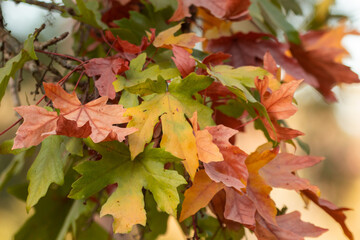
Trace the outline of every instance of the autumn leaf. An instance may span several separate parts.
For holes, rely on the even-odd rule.
[[[134,127],[138,129],[137,132],[129,136],[129,141],[130,151],[133,158],[143,151],[145,144],[150,142],[152,138],[155,125],[159,122],[159,116],[162,124],[163,134],[160,146],[165,148],[166,151],[170,152],[175,156],[185,160],[184,163],[186,169],[192,178],[194,177],[198,164],[196,141],[193,130],[184,115],[191,117],[196,110],[200,116],[199,123],[201,127],[212,125],[211,119],[211,110],[205,106],[192,99],[193,94],[207,87],[212,81],[210,78],[192,73],[187,77],[183,79],[178,78],[173,80],[169,86],[169,92],[157,94],[150,99],[135,107],[127,109],[125,116],[131,116],[132,118],[127,127]]]
[[[244,161],[248,155],[236,146],[232,145],[228,140],[239,131],[218,124],[218,126],[206,128],[213,137],[213,142],[219,149],[225,161],[220,162],[216,162],[204,164],[206,172],[211,179],[216,182],[221,182],[228,187],[232,187],[240,191],[241,189],[246,187],[246,183],[248,178],[248,171]]]
[[[347,226],[345,222],[346,218],[346,216],[344,213],[344,211],[352,210],[351,209],[338,207],[334,204],[329,201],[326,200],[318,197],[315,193],[309,190],[302,190],[301,193],[302,193],[309,199],[321,208],[327,213],[337,222],[338,222],[343,230],[344,234],[346,235],[349,240],[353,240],[354,238],[352,233]]]
[[[155,38],[153,44],[156,48],[157,47],[172,49],[173,44],[174,45],[188,49],[190,49],[194,48],[196,43],[203,41],[204,39],[199,37],[194,33],[189,33],[181,34],[177,36],[173,35],[181,28],[181,24],[179,24],[177,25],[159,33]]]
[[[24,119],[23,124],[18,128],[12,149],[18,149],[37,145],[41,143],[48,135],[43,135],[46,133],[55,131],[57,124],[58,116],[56,112],[50,112],[43,108],[36,106],[22,106],[14,108]]]
[[[193,215],[202,208],[206,207],[216,193],[223,189],[224,185],[221,183],[217,183],[213,181],[209,178],[204,170],[201,170],[196,173],[193,184],[190,188],[185,191],[184,196],[184,201],[182,205],[182,208],[179,220],[181,222],[187,218]]]
[[[258,213],[264,218],[266,222],[276,225],[276,221],[275,217],[277,212],[275,204],[273,200],[269,196],[272,189],[266,182],[264,178],[260,174],[259,170],[267,164],[276,157],[276,154],[269,150],[262,151],[257,150],[246,158],[245,163],[247,167],[249,173],[246,190],[248,196],[253,202],[255,206]]]
[[[84,64],[85,72],[90,77],[100,76],[95,82],[95,86],[96,86],[101,96],[106,96],[110,98],[110,99],[114,99],[116,94],[114,88],[112,84],[116,79],[116,75],[120,74],[124,72],[129,69],[127,61],[121,58],[115,57],[109,57],[107,58],[97,58],[91,59],[88,63]]]
[[[101,209],[100,216],[111,214],[114,218],[113,228],[115,233],[125,233],[130,231],[133,225],[138,224],[145,226],[146,222],[146,215],[144,207],[144,197],[142,191],[143,187],[151,191],[160,210],[172,215],[176,216],[176,208],[179,202],[179,196],[177,190],[178,186],[186,183],[185,179],[174,170],[164,170],[164,164],[168,162],[176,162],[181,160],[160,148],[152,148],[152,144],[150,145],[131,162],[130,152],[125,144],[114,141],[105,143],[96,144],[89,140],[84,141],[91,148],[101,154],[102,159],[98,161],[85,161],[74,168],[83,176],[73,183],[69,197],[77,199],[82,199],[87,198],[96,193],[108,185],[117,183],[117,188],[111,195]]]
[[[255,233],[259,240],[277,239],[280,240],[304,240],[304,237],[317,237],[327,231],[327,229],[324,229],[307,222],[303,222],[300,218],[300,214],[297,210],[293,212],[278,216],[276,216],[276,224],[272,224],[265,221],[261,216],[257,214],[256,217],[257,225],[256,223]]]
[[[92,101],[83,105],[81,103],[78,99],[75,92],[69,94],[58,85],[48,83],[44,83],[44,88],[47,96],[52,100],[54,107],[60,109],[60,114],[68,120],[76,121],[77,127],[82,127],[88,123],[91,128],[90,138],[95,142],[100,142],[106,140],[114,140],[123,141],[126,136],[136,131],[134,128],[121,128],[112,125],[115,124],[119,124],[128,122],[130,118],[122,116],[125,111],[121,105],[106,105],[107,97],[102,97]]]
[[[250,5],[250,0],[228,0],[221,2],[214,0],[178,0],[178,7],[174,14],[168,21],[178,21],[186,17],[190,17],[189,7],[192,5],[205,8],[209,10],[211,14],[218,18],[224,19],[237,20],[242,20],[248,17],[248,12],[247,10]]]
[[[310,74],[309,79],[304,80],[314,87],[329,101],[335,101],[336,99],[334,93],[330,90],[336,85],[342,83],[359,83],[359,76],[349,68],[341,63],[341,59],[349,54],[341,45],[342,38],[347,34],[344,29],[345,28],[338,28],[307,33],[301,37],[303,45],[290,44],[290,50],[293,57],[296,58],[303,69]]]
[[[213,137],[209,132],[207,129],[202,130],[198,130],[197,116],[197,112],[195,112],[190,120],[191,121],[196,140],[197,151],[199,159],[204,163],[217,162],[223,161],[224,159],[218,147],[213,142]]]
[[[183,48],[175,45],[172,48],[172,49],[174,56],[172,59],[180,72],[183,78],[184,78],[192,72],[194,71],[196,63],[194,59],[192,57],[191,59],[191,54]]]
[[[279,187],[291,190],[295,190],[298,191],[308,189],[316,194],[320,194],[318,187],[311,185],[307,179],[300,178],[293,173],[297,170],[313,166],[323,160],[325,158],[310,156],[296,156],[292,154],[288,153],[280,153],[272,160],[259,170],[259,174],[264,178],[267,183],[273,187]]]

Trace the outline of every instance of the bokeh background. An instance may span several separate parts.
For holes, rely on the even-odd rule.
[[[309,179],[315,185],[319,186],[322,192],[322,196],[338,205],[352,208],[354,210],[346,212],[348,218],[347,223],[355,235],[355,239],[360,239],[360,85],[342,85],[334,89],[339,102],[330,105],[324,102],[323,98],[315,90],[308,86],[302,86],[297,92],[295,96],[298,102],[299,111],[288,121],[290,126],[305,133],[302,139],[310,145],[312,155],[325,156],[326,160],[316,166],[306,170],[300,171],[300,175]],[[71,20],[62,18],[59,14],[21,3],[15,4],[9,1],[2,1],[1,5],[7,28],[11,31],[13,36],[22,41],[37,27],[44,23],[48,26],[41,34],[40,39],[46,40],[66,31],[71,31]],[[327,240],[336,240],[345,239],[340,226],[318,207],[312,204],[305,210],[303,200],[294,192],[274,189],[272,195],[278,207],[288,206],[289,211],[300,210],[304,221],[312,222],[321,227],[330,229],[318,239]],[[25,204],[6,193],[3,190],[0,194],[0,240],[8,240],[33,212],[26,214]],[[330,9],[331,14],[347,15],[350,20],[348,27],[360,31],[360,0],[326,0],[321,2],[335,2]],[[255,150],[261,141],[266,141],[261,132],[253,130],[253,126],[248,125],[245,132],[238,135],[237,142],[240,148],[249,153]],[[353,70],[360,75],[360,36],[348,36],[344,38],[343,44],[352,56],[344,60]],[[11,107],[13,106],[11,95],[7,92],[0,107],[0,132],[18,119]],[[159,239],[184,239],[174,219],[169,219],[171,228]],[[22,104],[35,102],[31,93],[33,87],[31,81],[26,81],[20,94]],[[311,15],[316,0],[304,0],[302,2],[305,15]],[[72,40],[68,39],[57,46],[61,53],[71,52]],[[8,186],[25,181],[26,173],[22,172],[10,182]],[[0,173],[11,160],[10,156],[1,156],[0,163]],[[290,21],[300,28],[306,19],[299,20],[295,15]],[[5,135],[0,137],[0,142],[13,137],[16,131],[12,130]],[[256,239],[256,238],[247,233],[248,239]],[[290,147],[289,151],[296,151]]]

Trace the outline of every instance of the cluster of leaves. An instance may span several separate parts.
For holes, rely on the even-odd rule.
[[[24,161],[37,154],[26,176],[30,184],[12,187],[8,191],[26,201],[27,210],[35,207],[35,213],[16,234],[15,239],[63,239],[69,231],[75,239],[108,239],[113,237],[100,226],[96,214],[113,216],[113,233],[129,233],[135,226],[143,239],[153,239],[165,232],[168,215],[177,216],[186,234],[205,239],[241,239],[244,235],[244,228],[248,228],[260,239],[301,239],[319,236],[327,230],[301,220],[298,211],[289,213],[278,209],[270,196],[273,187],[295,190],[305,199],[313,201],[338,222],[349,239],[354,239],[345,222],[344,208],[340,208],[320,197],[319,189],[296,175],[296,171],[319,163],[324,158],[311,156],[295,156],[279,146],[297,143],[307,151],[306,145],[297,138],[304,133],[286,126],[285,120],[297,112],[293,95],[302,82],[313,86],[329,101],[337,100],[331,90],[336,84],[359,82],[358,76],[340,62],[347,53],[340,43],[344,35],[348,34],[343,26],[299,34],[286,18],[287,13],[303,14],[296,1],[240,0],[208,1],[182,0],[173,1],[157,0],[144,1],[130,0],[113,0],[101,5],[95,1],[76,0],[77,4],[64,0],[64,16],[71,17],[81,23],[74,35],[74,48],[87,58],[57,83],[43,82],[43,89],[49,101],[47,107],[21,106],[14,108],[23,119],[14,139],[0,143],[0,154],[15,154],[13,161],[2,174],[1,187],[24,166]],[[31,35],[24,45],[24,49],[0,70],[0,101],[3,96],[9,80],[28,60],[37,59],[33,44],[36,36]],[[261,143],[254,153],[246,153],[234,144],[233,137],[250,122],[254,122],[254,127],[264,133],[269,143]],[[237,30],[235,24],[244,20],[258,31],[245,33]],[[281,43],[278,37],[284,33],[287,39]],[[73,92],[64,91],[63,84]],[[85,32],[89,38],[81,38]]]

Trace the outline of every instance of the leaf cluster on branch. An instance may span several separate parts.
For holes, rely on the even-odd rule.
[[[287,151],[286,145],[298,146],[309,154],[308,148],[299,138],[303,133],[287,126],[286,120],[298,111],[293,95],[300,85],[308,84],[318,90],[328,102],[337,101],[331,88],[342,83],[359,83],[359,77],[341,62],[348,53],[340,44],[346,34],[358,34],[347,30],[343,25],[318,29],[308,27],[307,32],[299,32],[288,21],[288,13],[303,15],[298,0],[148,0],[111,0],[105,1],[63,0],[63,4],[23,1],[74,19],[74,56],[47,49],[67,37],[67,32],[46,42],[39,42],[38,36],[45,25],[35,31],[23,44],[9,45],[14,39],[2,24],[1,35],[3,58],[0,74],[0,102],[8,86],[14,95],[19,94],[23,71],[30,71],[35,79],[35,95],[42,92],[43,96],[36,105],[26,106],[18,103],[14,109],[22,118],[2,132],[1,136],[19,123],[15,137],[0,143],[0,154],[14,154],[13,162],[1,173],[0,189],[25,166],[25,161],[34,160],[27,172],[28,183],[9,187],[9,192],[26,202],[27,211],[35,207],[35,212],[17,232],[14,239],[64,239],[67,234],[74,239],[122,239],[118,233],[127,234],[134,239],[154,239],[165,232],[169,215],[176,218],[187,236],[196,239],[243,239],[245,227],[262,240],[274,239],[291,240],[319,236],[328,230],[301,220],[299,211],[287,212],[279,207],[270,195],[273,188],[295,190],[307,205],[311,200],[338,222],[349,240],[354,239],[345,222],[347,208],[340,208],[320,197],[320,190],[306,179],[298,177],[297,171],[320,163],[324,158],[307,155],[296,155]],[[259,142],[254,152],[246,153],[234,141],[234,136],[250,123],[266,137],[267,143]],[[111,215],[113,219],[112,231],[108,232],[101,217]],[[238,23],[246,24],[251,31],[243,32]]]

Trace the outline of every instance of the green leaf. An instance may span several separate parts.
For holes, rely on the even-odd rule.
[[[127,147],[123,143],[115,142],[102,143],[96,144],[89,140],[85,140],[87,145],[98,152],[102,155],[102,159],[98,161],[86,161],[76,166],[74,169],[82,175],[73,185],[69,197],[77,199],[87,198],[110,184],[117,183],[118,187],[102,207],[100,215],[103,216],[107,214],[113,215],[114,219],[113,227],[115,232],[120,233],[129,232],[134,224],[146,225],[146,217],[144,207],[144,197],[142,191],[143,187],[152,192],[157,205],[161,211],[165,211],[169,214],[176,215],[176,208],[179,202],[179,198],[177,190],[178,186],[186,183],[185,179],[174,170],[164,170],[164,164],[168,162],[175,162],[180,160],[162,149],[154,148],[150,145],[131,162],[130,153]]]
[[[35,208],[35,214],[30,217],[25,223],[18,231],[15,236],[14,240],[31,240],[35,239],[40,240],[56,239],[62,227],[64,221],[72,204],[72,200],[68,199],[62,195],[60,190],[56,191],[50,191],[45,198],[42,198],[38,203]]]
[[[143,67],[146,61],[146,53],[142,53],[131,61],[129,66],[129,70],[125,72],[126,77],[118,76],[117,80],[113,82],[114,87],[117,92],[122,90],[125,88],[129,88],[142,83],[149,79],[155,81],[157,80],[160,75],[164,80],[167,80],[179,76],[178,70],[174,68],[162,69],[157,65],[153,65],[143,70]]]
[[[65,148],[63,144],[64,138],[63,136],[52,135],[45,139],[42,143],[40,151],[33,163],[27,174],[27,178],[30,182],[28,191],[29,193],[26,202],[26,206],[27,210],[36,205],[40,198],[46,195],[46,193],[51,183],[55,183],[61,186],[64,182],[64,175],[63,170],[65,163],[65,157],[63,156]]]
[[[85,231],[81,231],[77,237],[76,240],[111,240],[114,238],[110,238],[109,233],[98,224],[95,222],[93,222],[89,228],[84,230]]]
[[[10,140],[3,141],[0,145],[0,154],[11,154],[16,155],[25,151],[29,150],[31,148],[24,148],[16,149],[12,150],[12,148],[14,141],[13,139],[8,139]]]
[[[56,240],[64,240],[70,226],[75,224],[75,222],[87,209],[89,204],[87,205],[85,205],[82,201],[78,200],[74,201],[63,223],[58,235],[57,234]]]
[[[65,147],[66,151],[73,155],[79,156],[82,157],[83,155],[83,144],[82,139],[73,137],[69,138],[68,137],[65,141]]]
[[[272,23],[279,28],[284,31],[289,41],[296,44],[300,44],[300,39],[299,34],[295,28],[286,20],[286,18],[282,12],[274,5],[269,1],[267,0],[255,0],[257,1],[262,12],[267,19]]]
[[[157,239],[158,236],[165,233],[167,228],[167,223],[169,215],[166,213],[158,211],[157,208],[156,203],[153,197],[150,192],[147,191],[145,194],[145,206],[147,219],[147,223],[145,228],[144,230],[143,239],[146,240],[150,240]],[[158,224],[161,223],[163,224]]]
[[[20,153],[13,158],[8,166],[1,172],[0,177],[0,192],[4,187],[14,175],[17,175],[23,168],[25,164],[25,162],[26,152],[24,151]]]
[[[33,43],[36,36],[34,35],[29,35],[28,39],[24,42],[24,46],[20,53],[19,53],[14,57],[8,61],[6,62],[4,67],[0,68],[0,103],[5,93],[10,77],[14,77],[14,75],[17,71],[23,67],[26,62],[33,59],[36,60],[38,59],[35,53]]]
[[[126,89],[128,92],[142,96],[150,95],[151,94],[155,93],[162,94],[160,93],[165,93],[166,91],[167,86],[165,81],[159,74],[158,80],[156,81],[149,79],[146,80],[146,81],[131,87],[126,88]]]
[[[228,100],[226,104],[217,106],[216,108],[226,115],[235,118],[239,118],[243,113],[245,109],[243,108],[243,104],[236,100],[231,99],[229,100]]]
[[[124,108],[128,108],[138,106],[139,104],[138,95],[136,94],[130,93],[129,91],[125,90],[123,90],[121,94],[121,97],[119,101],[119,104],[123,105]]]
[[[297,15],[302,15],[303,13],[301,8],[297,1],[298,0],[279,0],[280,4],[283,6],[287,13],[290,11]]]
[[[167,7],[171,7],[172,9],[176,9],[177,7],[177,1],[175,0],[166,0],[168,1],[160,0],[150,0],[150,1],[154,7],[155,11],[157,11],[167,8]]]

